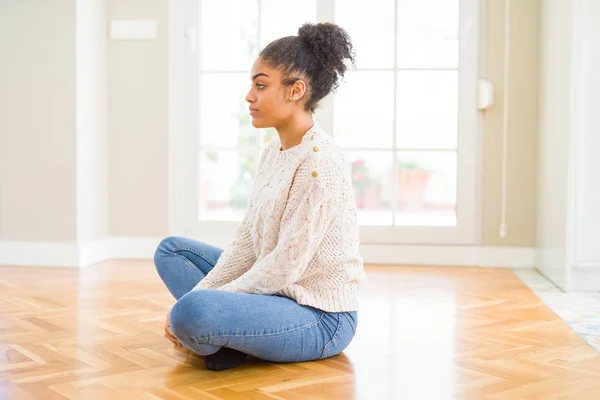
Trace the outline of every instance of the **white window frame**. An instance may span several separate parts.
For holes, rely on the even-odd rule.
[[[194,116],[198,109],[199,99],[193,88],[198,88],[199,74],[197,51],[197,20],[200,0],[169,0],[169,227],[170,234],[194,237],[210,242],[218,246],[225,246],[232,240],[239,223],[228,221],[197,221],[196,187],[194,182],[198,182],[198,121]],[[460,0],[459,51],[459,103],[457,167],[457,225],[449,227],[407,226],[361,226],[361,244],[454,244],[469,245],[478,244],[480,240],[480,147],[481,118],[477,110],[477,94],[478,72],[480,66],[481,24],[480,3],[476,0]],[[335,98],[328,95],[317,112],[316,118],[327,132],[334,133],[333,111]],[[317,22],[332,22],[334,13],[334,0],[317,0]]]

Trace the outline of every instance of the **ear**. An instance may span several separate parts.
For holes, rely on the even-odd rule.
[[[306,92],[307,87],[306,83],[302,80],[298,80],[291,86],[290,93],[290,100],[295,101],[301,100],[304,96]]]

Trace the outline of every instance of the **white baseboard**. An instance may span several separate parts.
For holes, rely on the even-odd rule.
[[[152,259],[156,248],[162,238],[111,237],[78,246],[74,243],[0,242],[0,265],[43,266],[83,267],[111,259]],[[464,266],[499,267],[508,268],[533,268],[535,264],[535,250],[530,248],[487,247],[469,246],[435,245],[378,245],[364,244],[360,249],[366,263],[373,264]]]
[[[0,241],[0,266],[60,267],[77,268],[86,267],[109,259],[152,259],[155,250],[161,239],[147,238],[133,238],[111,237],[96,241],[85,243],[79,246],[75,243],[45,242],[32,242]]]
[[[44,242],[0,241],[0,265],[15,266],[56,267],[66,267],[75,268],[79,267],[79,262],[78,249],[76,243]]]
[[[583,260],[581,261],[576,261],[575,263],[575,267],[586,268],[600,268],[600,260]]]
[[[600,292],[600,268],[597,268],[587,265],[584,267],[575,267],[571,268],[571,272],[569,286],[569,291],[590,292]]]
[[[153,259],[156,248],[161,242],[162,238],[141,238],[119,237],[111,237],[111,243],[112,259]]]
[[[478,265],[485,267],[521,268],[532,268],[536,267],[536,248],[510,247],[482,247],[478,249]]]
[[[360,250],[366,263],[377,264],[422,265],[461,266],[498,267],[505,268],[535,268],[535,248],[527,248],[491,247],[438,245],[365,245],[361,246]]]
[[[81,246],[80,259],[80,265],[83,267],[112,259],[152,259],[155,251],[161,240],[156,238],[141,238],[119,237],[111,237],[102,240],[85,244]]]
[[[111,248],[112,238],[106,238],[100,240],[83,244],[79,246],[79,267],[86,267],[112,258],[112,246]]]

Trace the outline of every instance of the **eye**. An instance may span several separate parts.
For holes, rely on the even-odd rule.
[[[263,90],[265,87],[265,85],[258,83],[257,82],[256,86],[258,90]]]

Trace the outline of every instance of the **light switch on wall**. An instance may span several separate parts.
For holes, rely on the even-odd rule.
[[[153,39],[157,38],[157,20],[114,20],[110,22],[110,38],[114,40],[132,40]]]

